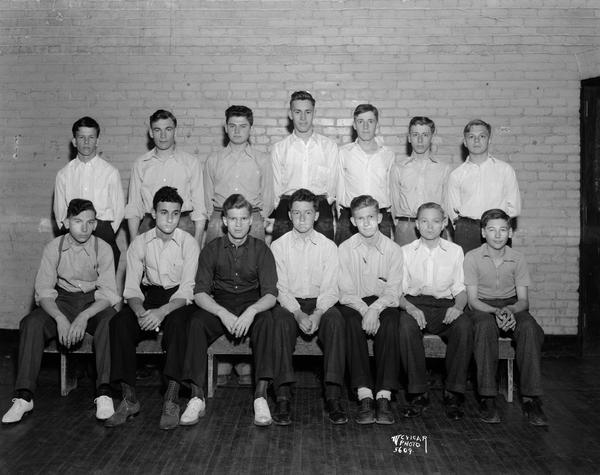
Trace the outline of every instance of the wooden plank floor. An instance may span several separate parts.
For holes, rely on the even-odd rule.
[[[206,415],[197,426],[166,432],[157,429],[161,405],[160,380],[155,376],[138,387],[143,412],[135,420],[120,428],[109,430],[94,420],[91,380],[83,377],[79,388],[64,398],[59,396],[57,360],[46,356],[33,412],[21,424],[0,427],[0,474],[103,474],[206,473],[249,474],[452,473],[599,473],[600,466],[600,359],[546,358],[543,365],[546,393],[544,407],[551,424],[549,428],[535,428],[525,423],[518,402],[510,404],[500,400],[503,424],[487,425],[479,422],[472,391],[467,394],[466,419],[458,422],[447,421],[441,408],[441,391],[432,390],[432,406],[421,419],[408,420],[398,417],[398,403],[393,404],[397,422],[390,426],[331,425],[324,414],[320,391],[313,372],[302,370],[293,405],[293,426],[258,428],[252,424],[251,390],[236,384],[218,388],[215,398],[209,401]],[[0,362],[0,411],[9,407],[14,377],[12,354],[5,351]],[[423,443],[410,454],[396,453],[393,436],[426,436],[427,453]],[[355,402],[348,402],[351,410],[355,411]]]

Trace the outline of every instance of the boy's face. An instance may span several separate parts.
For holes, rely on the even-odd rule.
[[[151,124],[150,133],[156,147],[160,150],[169,150],[174,146],[175,140],[175,132],[176,128],[173,120],[169,118],[170,119],[161,119]]]
[[[359,138],[363,141],[369,141],[373,140],[376,134],[376,130],[378,123],[377,119],[373,111],[368,111],[360,114],[354,118],[354,122],[353,126]]]
[[[359,232],[363,237],[368,238],[373,237],[378,231],[378,226],[382,219],[382,215],[376,207],[372,206],[355,209],[352,213],[351,221],[353,225],[357,227]]]
[[[72,141],[73,146],[77,149],[79,156],[83,158],[92,158],[96,155],[98,136],[96,129],[92,127],[79,127]]]
[[[490,136],[485,126],[477,125],[473,125],[470,129],[464,136],[464,146],[468,149],[469,153],[475,155],[479,155],[487,153],[490,141]]]
[[[231,143],[238,145],[241,145],[247,142],[249,139],[251,131],[251,127],[250,123],[246,117],[238,117],[234,116],[229,118],[225,126],[225,131]]]
[[[440,237],[441,233],[447,222],[442,213],[437,209],[428,208],[421,211],[418,217],[417,216],[416,226],[422,238],[426,240],[434,240]]]
[[[314,206],[312,202],[298,201],[293,202],[289,212],[289,216],[293,224],[293,228],[299,233],[308,233],[313,229],[314,223],[318,218],[319,213],[315,211]]]
[[[224,224],[227,228],[228,233],[231,238],[240,240],[246,237],[249,233],[252,222],[251,214],[247,208],[240,208],[238,209],[229,209],[227,212],[227,216],[222,218]]]
[[[85,210],[77,215],[69,217],[65,222],[65,226],[69,231],[69,233],[77,242],[82,244],[87,242],[95,229],[97,224],[96,215],[93,210]]]
[[[512,236],[512,230],[508,222],[503,219],[492,219],[487,222],[486,226],[482,230],[482,235],[488,245],[494,249],[501,250]]]
[[[181,211],[181,204],[174,202],[158,202],[156,209],[152,209],[152,215],[155,220],[157,233],[162,238],[167,237],[173,234],[179,223]]]
[[[289,116],[293,123],[295,130],[300,133],[307,133],[312,130],[313,124],[314,107],[311,101],[307,100],[297,100],[292,102],[290,110]]]
[[[424,154],[430,150],[432,142],[433,134],[430,127],[427,125],[414,125],[410,127],[408,136],[408,140],[411,145],[414,152],[420,155]]]

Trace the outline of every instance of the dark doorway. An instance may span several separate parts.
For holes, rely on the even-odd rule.
[[[580,254],[580,305],[578,331],[579,337],[579,349],[581,354],[586,356],[600,354],[600,78],[595,78],[582,81],[580,114],[581,134],[581,231]]]

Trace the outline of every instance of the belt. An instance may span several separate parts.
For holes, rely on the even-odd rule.
[[[192,211],[185,211],[180,213],[180,217],[185,217],[190,215]],[[151,213],[145,213],[144,217],[148,217],[151,219],[153,219]]]
[[[379,212],[382,213],[388,212],[390,208],[391,207],[387,207],[385,208],[379,208]],[[344,206],[340,206],[340,208],[344,210],[349,210],[347,211],[351,212],[351,208],[349,207]]]
[[[213,211],[220,212],[222,212],[224,208],[215,206],[214,208],[213,206]],[[259,207],[253,207],[252,210],[253,213],[258,212],[259,212],[263,209]]]
[[[416,222],[418,218],[414,217],[400,216],[396,216],[395,220],[401,221],[412,222]]]
[[[464,216],[459,216],[457,220],[465,220],[469,222],[478,223],[480,222],[480,219],[476,219]]]

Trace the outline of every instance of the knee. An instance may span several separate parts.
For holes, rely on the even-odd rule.
[[[406,312],[402,311],[400,316],[399,327],[399,333],[400,337],[403,341],[407,341],[422,337],[422,333],[415,319]]]
[[[516,332],[525,336],[537,337],[542,339],[544,338],[544,334],[542,329],[535,319],[527,312],[523,312],[517,315],[518,326],[517,327]]]
[[[21,332],[23,332],[34,329],[42,329],[44,325],[42,315],[38,312],[34,311],[23,318],[20,322],[19,327]]]
[[[336,308],[332,307],[326,312],[324,314],[321,320],[320,327],[327,331],[332,332],[344,332],[346,323],[345,320],[341,314]]]
[[[471,321],[467,315],[463,313],[454,321],[453,326],[453,332],[463,335],[471,335],[473,332],[473,325]]]

